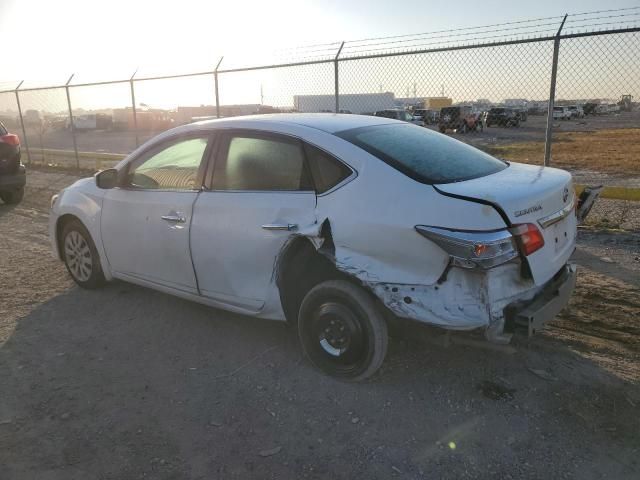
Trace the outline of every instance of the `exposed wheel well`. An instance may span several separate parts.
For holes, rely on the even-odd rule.
[[[279,291],[281,301],[287,322],[292,325],[297,325],[298,312],[303,299],[307,292],[322,281],[343,279],[353,281],[350,277],[337,269],[330,259],[322,253],[318,252],[313,244],[307,239],[303,237],[297,237],[287,245],[286,250],[282,253],[278,263],[276,281]]]

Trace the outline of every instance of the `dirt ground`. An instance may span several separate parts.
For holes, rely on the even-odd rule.
[[[280,323],[251,319],[202,306],[117,281],[98,291],[85,291],[73,286],[62,265],[50,256],[47,232],[47,209],[50,195],[77,178],[69,173],[30,170],[26,200],[17,207],[0,206],[0,479],[47,479],[376,478],[436,479],[509,478],[638,479],[640,473],[640,231],[604,230],[592,226],[581,230],[575,258],[580,270],[579,284],[569,307],[542,335],[501,348],[490,348],[470,335],[445,335],[438,330],[410,326],[393,341],[382,371],[367,383],[351,384],[324,377],[305,362],[293,333]],[[596,214],[612,217],[620,204],[608,200]],[[626,228],[636,228],[638,209],[633,209]]]

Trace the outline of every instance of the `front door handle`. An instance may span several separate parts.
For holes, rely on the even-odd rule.
[[[164,215],[160,217],[167,222],[178,223],[185,223],[187,219],[183,216],[177,215]]]
[[[266,230],[277,230],[292,231],[297,229],[299,225],[295,224],[264,224],[266,225],[262,225],[262,228]]]

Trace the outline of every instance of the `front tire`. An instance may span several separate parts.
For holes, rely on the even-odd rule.
[[[363,288],[343,280],[333,280],[320,283],[307,293],[301,304],[298,323],[298,331],[303,350],[311,362],[319,369],[329,375],[352,381],[360,381],[372,376],[384,362],[388,344],[388,332],[386,323],[382,314],[369,294]]]
[[[16,204],[22,201],[25,191],[24,187],[15,190],[0,192],[0,197],[5,204]]]
[[[63,260],[68,271],[72,278],[80,287],[88,289],[97,289],[105,283],[105,278],[102,270],[98,253],[94,243],[88,231],[80,221],[72,220],[65,224],[62,230],[61,241],[61,248]]]

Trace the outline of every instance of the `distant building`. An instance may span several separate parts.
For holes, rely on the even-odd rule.
[[[424,101],[424,108],[428,110],[435,110],[439,111],[442,108],[446,107],[451,106],[453,102],[451,98],[447,97],[427,97]]]
[[[385,92],[381,93],[349,94],[340,94],[339,99],[339,109],[345,111],[349,111],[355,114],[372,113],[379,110],[394,108],[396,103],[395,95],[391,92]],[[299,112],[311,113],[318,112],[333,112],[335,109],[335,95],[294,95],[294,108]]]

